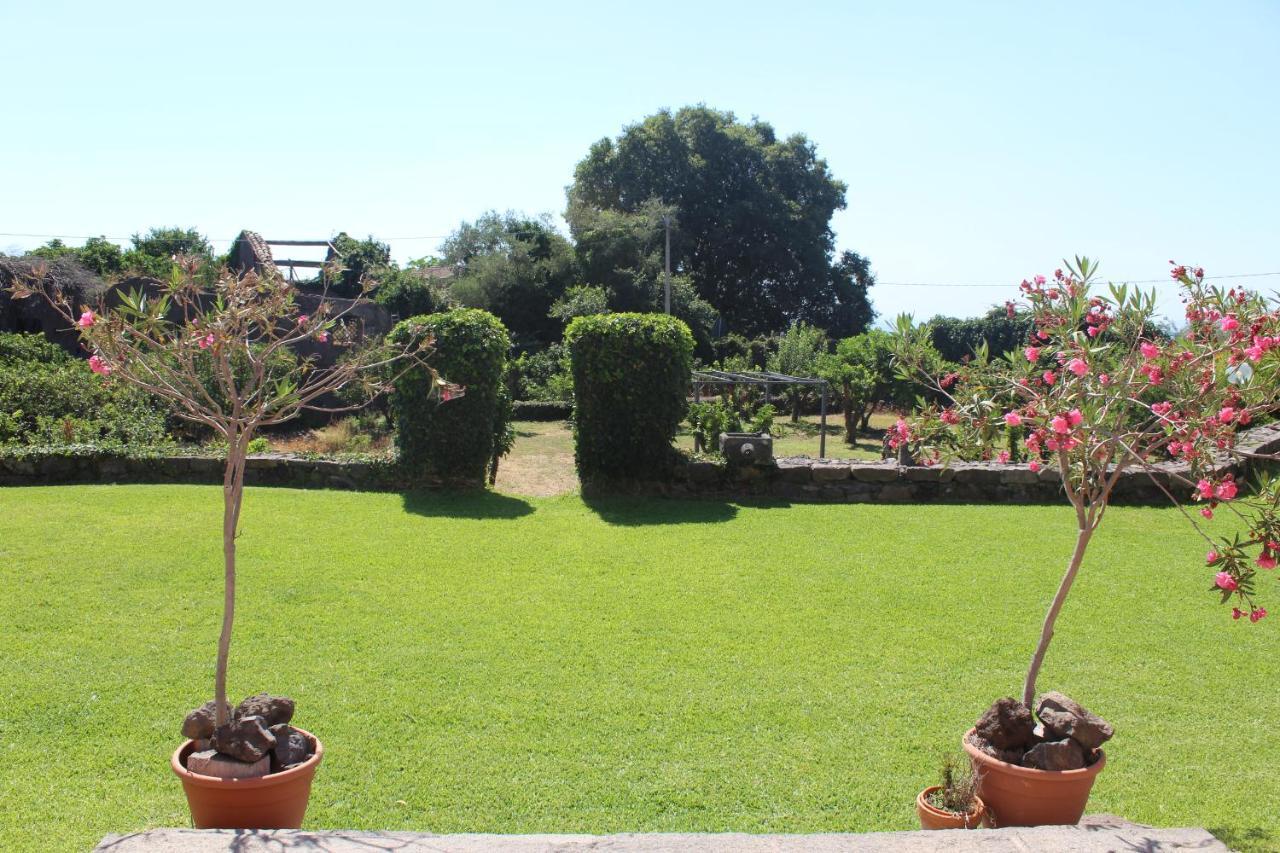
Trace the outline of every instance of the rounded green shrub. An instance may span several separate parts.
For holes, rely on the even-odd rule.
[[[412,368],[397,379],[390,401],[402,469],[411,482],[423,485],[440,484],[482,486],[500,455],[510,446],[503,440],[508,434],[509,405],[504,405],[502,398],[506,358],[510,345],[507,329],[493,314],[477,309],[456,309],[448,312],[412,317],[397,324],[388,337],[397,346],[429,336],[435,340],[428,362],[445,381],[465,386],[464,396],[446,401],[434,390],[429,372],[423,367]]]
[[[573,320],[566,331],[565,341],[569,347],[575,394],[574,424],[577,467],[581,480],[665,479],[677,454],[671,443],[686,412],[694,343],[689,327],[679,319],[661,314],[620,313],[583,316]]]

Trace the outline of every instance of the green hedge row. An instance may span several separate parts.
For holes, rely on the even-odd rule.
[[[568,401],[514,401],[513,406],[513,419],[525,421],[558,421],[571,419],[573,412],[573,404]]]
[[[397,380],[390,399],[402,469],[412,482],[427,485],[440,483],[475,486],[483,484],[496,467],[497,458],[510,447],[510,405],[503,382],[510,341],[504,325],[490,313],[475,309],[456,309],[448,312],[412,317],[396,325],[388,338],[398,346],[428,336],[434,337],[433,351],[427,360],[444,380],[466,386],[463,397],[444,402],[431,384],[427,369],[419,367],[406,372]]]
[[[581,481],[629,479],[660,480],[668,477],[677,454],[672,445],[678,426],[686,414],[694,341],[689,328],[680,320],[661,314],[622,313],[581,316],[570,324],[564,336],[570,351],[575,397],[575,456]]]

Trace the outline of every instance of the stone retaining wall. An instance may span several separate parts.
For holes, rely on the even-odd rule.
[[[903,466],[893,462],[841,462],[800,457],[783,457],[766,466],[741,466],[700,459],[683,464],[670,484],[651,484],[651,488],[627,490],[656,492],[675,496],[722,497],[762,496],[802,502],[967,503],[1058,503],[1064,500],[1058,469],[1047,465],[1034,473],[1026,464],[954,463],[948,466]],[[1162,487],[1180,498],[1189,494],[1189,486],[1178,478],[1190,476],[1186,464],[1161,462],[1152,470],[1130,469],[1123,472],[1113,494],[1113,502],[1121,504],[1169,504]],[[1280,451],[1280,424],[1256,428],[1242,435],[1236,449],[1244,454],[1274,454]],[[1247,458],[1223,459],[1217,471],[1246,476],[1252,466]],[[599,494],[610,489],[590,489],[586,492]]]
[[[1063,500],[1058,470],[1047,466],[1033,473],[1028,466],[991,463],[955,463],[949,466],[902,466],[892,462],[844,462],[785,456],[766,466],[735,466],[715,461],[691,460],[677,470],[671,483],[584,484],[583,493],[589,495],[627,493],[706,498],[768,497],[800,502],[967,503],[1057,503]],[[0,455],[0,486],[82,483],[174,483],[221,484],[224,461],[219,457],[182,455],[126,456],[85,446],[38,452],[27,449]],[[400,492],[410,487],[393,461],[339,461],[269,454],[249,458],[245,478],[248,485]],[[1151,472],[1135,469],[1123,473],[1112,498],[1115,503],[1164,505],[1169,501],[1157,482],[1180,498],[1189,494],[1189,487],[1176,478],[1187,475],[1186,465],[1162,462]],[[1280,454],[1280,423],[1251,430],[1241,436],[1236,449],[1243,454]],[[1254,466],[1247,458],[1224,459],[1218,471],[1246,477]],[[416,484],[420,487],[481,488],[479,483],[436,482]]]
[[[65,451],[0,455],[0,486],[84,483],[169,483],[222,484],[225,460],[209,456],[127,456],[90,449],[71,448]],[[337,461],[296,457],[280,454],[268,454],[248,458],[244,480],[248,485],[343,489],[372,491],[401,489],[405,486],[392,462]]]

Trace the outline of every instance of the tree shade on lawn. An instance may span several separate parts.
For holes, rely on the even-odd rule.
[[[298,699],[304,727],[326,733],[327,761],[317,779],[307,825],[453,832],[805,831],[912,829],[914,797],[992,696],[1017,694],[1026,665],[1025,637],[1035,632],[1076,531],[1060,507],[747,505],[643,500],[520,499],[495,493],[451,498],[252,489],[241,524],[242,608],[229,693],[239,697],[268,686]],[[105,833],[186,824],[186,805],[164,762],[176,743],[174,717],[208,697],[219,614],[209,599],[219,580],[219,489],[194,486],[88,486],[0,490],[0,749],[0,849],[84,850]],[[1228,624],[1197,595],[1211,582],[1175,509],[1116,508],[1085,563],[1040,686],[1082,696],[1117,726],[1110,768],[1091,798],[1091,809],[1162,825],[1204,824],[1241,849],[1275,849],[1280,833],[1272,796],[1280,744],[1268,734],[1280,664],[1269,627]]]

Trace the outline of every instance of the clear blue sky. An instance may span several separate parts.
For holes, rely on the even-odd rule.
[[[1104,274],[1132,278],[1163,278],[1169,258],[1202,264],[1213,274],[1280,271],[1280,4],[1273,2],[1030,3],[744,2],[555,3],[65,3],[44,1],[3,5],[5,131],[0,136],[0,232],[127,235],[154,225],[194,226],[222,240],[247,227],[274,238],[324,237],[341,230],[391,240],[398,260],[429,253],[458,222],[493,208],[560,214],[574,165],[591,143],[658,109],[700,102],[769,121],[782,133],[805,132],[848,187],[848,208],[834,219],[838,246],[868,255],[882,283],[872,294],[879,312],[972,314],[1013,294],[1012,288],[908,288],[887,282],[1015,282],[1077,251],[1102,258]],[[0,249],[11,251],[43,240],[0,235]],[[1253,283],[1280,288],[1279,276]]]

